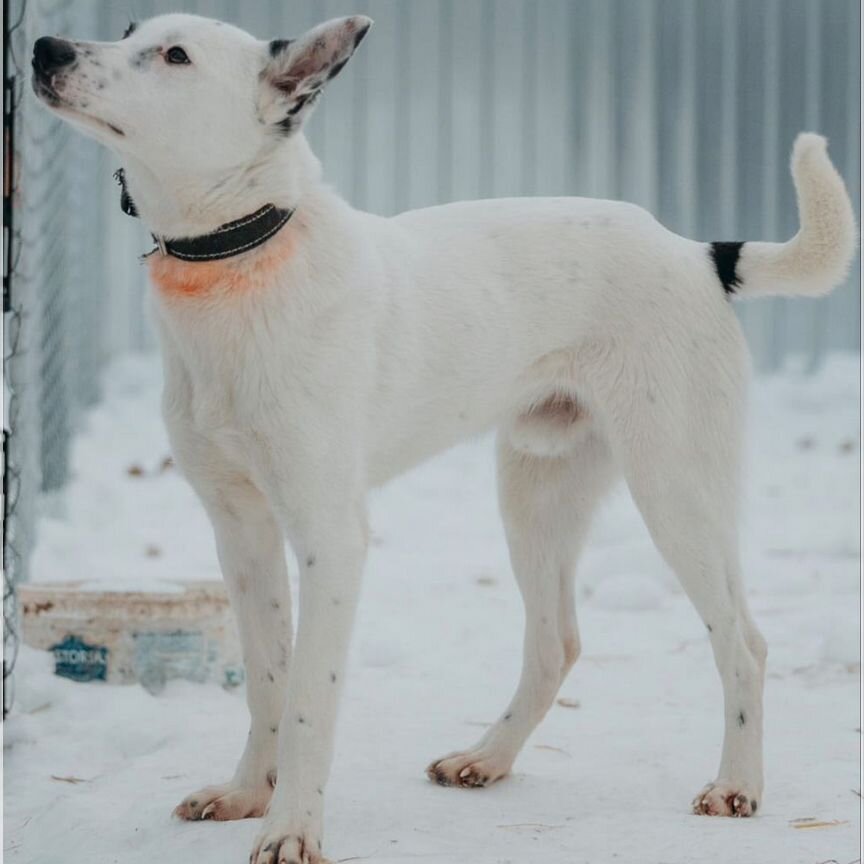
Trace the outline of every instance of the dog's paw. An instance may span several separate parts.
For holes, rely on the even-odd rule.
[[[259,817],[263,816],[269,803],[273,790],[270,783],[266,783],[259,787],[251,788],[231,783],[204,788],[186,797],[174,810],[173,814],[180,819],[193,821],[198,820],[206,820],[225,821]]]
[[[484,787],[502,778],[509,772],[511,765],[510,761],[504,760],[492,753],[479,749],[469,751],[453,753],[430,764],[426,770],[427,777],[440,785],[473,788]]]
[[[736,784],[719,781],[707,785],[696,797],[692,802],[693,812],[698,815],[744,817],[754,816],[759,806],[755,794],[749,794],[743,784]]]
[[[249,864],[330,864],[322,855],[320,833],[310,827],[284,830],[275,821],[271,825],[269,819],[258,837],[249,860]]]

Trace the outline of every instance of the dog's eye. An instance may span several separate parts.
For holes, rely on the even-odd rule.
[[[186,52],[180,46],[173,46],[166,51],[164,56],[167,63],[174,64],[188,64],[191,62]]]

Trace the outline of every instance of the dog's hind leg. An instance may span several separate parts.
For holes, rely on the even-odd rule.
[[[725,317],[709,321],[703,334],[695,329],[686,340],[671,333],[629,361],[604,357],[584,360],[582,369],[602,410],[610,444],[655,544],[677,576],[706,626],[724,689],[725,733],[718,778],[703,789],[693,802],[694,812],[707,815],[752,816],[762,801],[762,697],[767,648],[748,611],[741,579],[737,532],[739,451],[745,393],[746,353],[732,312]]]
[[[435,761],[426,769],[430,778],[441,784],[467,787],[484,786],[507,774],[524,743],[551,706],[562,681],[578,657],[580,646],[573,599],[573,580],[576,562],[598,503],[614,478],[614,469],[604,440],[592,429],[589,417],[573,415],[572,422],[583,425],[582,433],[572,437],[570,449],[547,456],[513,447],[517,429],[500,431],[498,447],[499,496],[513,567],[525,606],[525,626],[522,673],[515,694],[503,714],[475,746]]]
[[[251,719],[250,728],[244,751],[233,777],[229,782],[204,788],[186,797],[174,811],[182,819],[212,819],[220,821],[262,816],[270,800],[274,786],[279,725],[284,703],[291,648],[291,602],[283,536],[262,493],[243,477],[224,477],[212,483],[213,465],[211,461],[207,483],[197,481],[194,467],[184,469],[204,502],[213,525],[220,563],[238,627],[246,670],[246,690]]]
[[[748,611],[741,580],[734,521],[734,506],[727,500],[723,488],[729,478],[719,478],[703,464],[698,468],[678,453],[667,451],[666,458],[627,476],[632,493],[657,546],[676,573],[709,632],[716,664],[722,680],[725,708],[725,734],[718,778],[703,789],[693,802],[694,812],[707,815],[752,816],[762,799],[762,698],[766,653],[766,646]]]
[[[742,585],[734,521],[734,505],[726,497],[724,487],[730,479],[719,477],[704,464],[698,467],[678,453],[666,452],[666,458],[627,476],[632,493],[657,546],[679,578],[707,628],[724,690],[725,730],[721,762],[717,779],[703,789],[693,802],[694,812],[707,815],[753,816],[762,800],[762,696],[767,649],[748,611]]]

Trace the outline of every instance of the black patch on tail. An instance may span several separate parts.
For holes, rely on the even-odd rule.
[[[744,243],[740,241],[732,242],[714,242],[710,244],[711,255],[718,276],[728,296],[734,293],[741,282],[737,273],[737,265],[741,249]]]

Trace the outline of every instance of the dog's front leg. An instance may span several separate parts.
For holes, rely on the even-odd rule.
[[[321,861],[323,798],[331,762],[336,715],[367,544],[366,518],[361,494],[353,494],[339,482],[323,496],[306,493],[302,498],[309,512],[299,517],[286,506],[289,535],[300,565],[299,622],[288,684],[287,700],[280,724],[276,788],[262,829],[256,841],[251,859],[252,864],[317,864]]]
[[[213,526],[219,559],[239,631],[246,671],[246,691],[251,723],[243,754],[231,781],[206,787],[187,796],[174,811],[178,817],[191,820],[210,819],[220,821],[262,816],[270,800],[275,779],[278,727],[283,709],[291,652],[291,603],[282,532],[264,495],[247,479],[220,461],[216,452],[201,446],[189,454],[182,446],[180,435],[175,437],[175,448],[186,474],[205,505]]]

